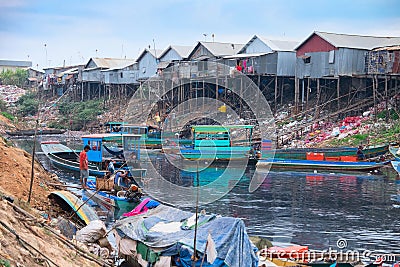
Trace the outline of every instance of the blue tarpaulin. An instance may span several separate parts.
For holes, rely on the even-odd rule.
[[[142,215],[124,218],[116,223],[115,228],[120,237],[127,237],[133,240],[143,242],[147,247],[161,249],[160,256],[173,256],[178,260],[179,266],[192,266],[190,258],[193,252],[194,228],[188,228],[185,223],[187,219],[193,216],[193,213],[184,211],[163,205],[157,207]],[[257,251],[256,247],[252,244],[248,237],[244,223],[241,219],[230,217],[223,217],[212,215],[200,215],[198,225],[196,249],[200,257],[199,266],[204,253],[209,232],[215,243],[217,254],[217,258],[213,264],[207,264],[206,257],[203,266],[258,266],[258,259],[255,252]],[[151,231],[151,227],[161,222],[167,224],[177,222],[182,223],[182,227],[172,232],[168,231],[164,232]]]

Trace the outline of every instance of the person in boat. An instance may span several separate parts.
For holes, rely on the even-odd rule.
[[[107,174],[111,175],[115,173],[114,161],[112,160],[106,160],[106,166]]]
[[[365,158],[365,156],[363,152],[363,148],[361,144],[358,148],[357,153],[357,159],[360,160],[364,160]]]
[[[86,145],[82,151],[81,150],[79,158],[80,164],[80,180],[83,189],[86,189],[87,187],[86,185],[89,174],[88,165],[88,160],[87,153],[90,149],[90,145]]]
[[[120,170],[115,174],[114,183],[114,188],[117,192],[121,190],[127,190],[132,182],[130,178],[129,180],[128,173],[128,171],[124,170]]]

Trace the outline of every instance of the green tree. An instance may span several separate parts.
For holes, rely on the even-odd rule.
[[[35,115],[37,113],[39,102],[37,98],[37,94],[32,92],[30,92],[26,94],[20,97],[20,98],[17,102],[19,112],[21,116]]]
[[[11,85],[15,85],[21,87],[25,84],[26,80],[29,76],[29,74],[27,70],[21,69],[16,69],[15,71],[9,70],[3,70],[0,74],[0,78],[3,84]]]

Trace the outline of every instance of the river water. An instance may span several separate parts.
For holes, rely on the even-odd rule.
[[[273,241],[306,245],[313,249],[338,249],[337,244],[338,240],[347,242],[346,250],[369,251],[379,253],[400,253],[400,208],[391,200],[391,196],[400,192],[400,182],[397,174],[389,167],[385,167],[378,173],[348,173],[276,172],[272,171],[262,174],[265,178],[260,187],[254,193],[249,193],[248,187],[255,170],[255,166],[248,166],[243,176],[230,192],[217,201],[200,207],[210,213],[216,213],[226,216],[240,217],[244,220],[249,234],[263,236]],[[195,183],[196,175],[177,170],[171,171],[171,166],[162,154],[157,154],[156,159],[159,166],[159,171],[176,184],[183,186],[190,186]],[[39,160],[51,171],[56,173],[65,181],[69,183],[79,183],[78,175],[69,173],[53,168],[44,155],[38,155]],[[224,167],[213,167],[209,168],[200,176],[200,180],[205,179],[211,179],[223,172]],[[30,152],[32,145],[32,140],[13,140],[16,144]],[[184,209],[194,211],[193,207]],[[75,148],[80,146],[74,143]]]

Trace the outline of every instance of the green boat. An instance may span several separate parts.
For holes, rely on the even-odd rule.
[[[226,126],[216,125],[197,125],[192,127],[192,144],[189,146],[181,146],[179,149],[180,154],[184,159],[193,160],[231,160],[248,159],[252,153],[252,134],[254,125],[230,125]]]
[[[158,149],[162,147],[162,145],[161,130],[155,127],[146,125],[137,125],[126,124],[122,125],[121,133],[124,134],[133,134],[140,135],[141,137],[141,146],[150,149]]]
[[[307,153],[324,153],[325,157],[329,157],[352,156],[357,156],[357,152],[358,148],[354,147],[337,147],[335,148],[298,148],[278,149],[274,150],[275,158],[284,159],[294,159],[305,160]],[[383,155],[388,152],[389,147],[386,143],[381,145],[369,146],[362,150],[366,158],[371,158]]]

